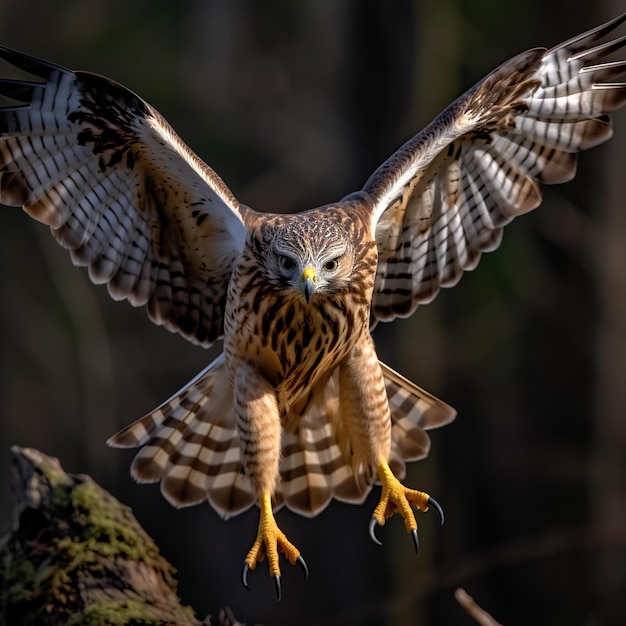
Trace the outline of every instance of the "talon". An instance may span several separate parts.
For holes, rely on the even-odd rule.
[[[285,558],[292,564],[298,563],[304,572],[304,580],[308,579],[308,568],[298,549],[291,543],[277,525],[272,512],[271,497],[268,493],[259,498],[260,514],[257,536],[244,561],[244,565],[241,574],[241,581],[245,588],[249,589],[247,578],[249,571],[255,569],[257,564],[267,559],[269,567],[269,572],[274,581],[277,598],[281,600],[281,574],[279,560],[280,553],[284,554]]]
[[[426,512],[432,506],[439,516],[442,525],[444,521],[444,514],[442,508],[436,500],[424,492],[411,489],[405,486],[396,478],[387,462],[383,458],[380,462],[378,469],[382,487],[380,500],[374,511],[372,519],[369,526],[370,536],[374,542],[380,545],[380,541],[376,538],[374,530],[377,521],[380,525],[384,524],[385,519],[398,512],[404,520],[406,531],[411,534],[416,553],[420,552],[419,547],[418,527],[413,508]]]
[[[419,542],[418,533],[416,529],[413,529],[411,532],[415,549],[416,554],[420,553],[419,552]]]
[[[440,524],[443,525],[444,523],[444,513],[442,508],[438,502],[431,496],[430,495],[427,501],[428,506],[434,508],[437,513],[438,513],[440,520]]]
[[[377,522],[376,518],[372,517],[369,524],[369,534],[373,542],[378,545],[382,545],[382,542],[377,539],[375,532],[375,528],[377,524]]]
[[[247,576],[249,569],[249,565],[246,563],[244,563],[241,574],[241,581],[243,585],[246,590],[250,591],[250,588],[247,581]]]
[[[304,580],[305,582],[308,580],[309,574],[308,566],[302,556],[298,556],[296,560],[297,563],[299,564],[303,571],[304,576]]]

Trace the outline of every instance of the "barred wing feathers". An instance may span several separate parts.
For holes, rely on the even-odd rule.
[[[419,305],[433,300],[440,288],[455,285],[465,271],[475,269],[482,253],[497,248],[501,240],[503,227],[516,217],[537,207],[542,199],[539,183],[562,183],[575,176],[576,153],[609,139],[612,131],[608,113],[626,103],[626,82],[616,82],[626,71],[626,60],[611,61],[609,56],[624,47],[626,36],[604,42],[605,37],[626,20],[626,14],[549,50],[539,49],[527,51],[509,60],[459,98],[419,134],[405,144],[372,175],[363,188],[375,202],[372,217],[380,254],[372,307],[375,319],[386,320],[410,315]]]
[[[222,335],[224,303],[232,267],[245,242],[244,211],[220,178],[187,147],[157,111],[129,90],[103,77],[85,72],[76,72],[0,47],[0,56],[17,67],[44,80],[39,82],[0,79],[0,93],[22,104],[0,107],[0,203],[22,207],[29,215],[49,226],[57,241],[69,250],[74,264],[88,266],[92,281],[105,284],[115,299],[127,299],[135,306],[146,306],[151,319],[199,344],[209,345]]]

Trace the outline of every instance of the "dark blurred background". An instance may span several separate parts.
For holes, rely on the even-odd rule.
[[[0,510],[8,521],[11,502],[8,481],[10,444],[30,446],[59,457],[68,471],[88,473],[130,507],[178,571],[181,598],[201,616],[228,604],[241,620],[270,624],[465,625],[474,623],[455,602],[452,591],[461,585],[505,626],[533,624],[597,626],[626,622],[626,275],[626,110],[616,114],[614,140],[582,156],[575,181],[546,191],[543,207],[509,227],[500,250],[483,258],[480,268],[411,317],[376,329],[381,359],[459,409],[455,423],[434,433],[430,459],[411,466],[407,483],[435,494],[446,510],[446,524],[440,528],[433,513],[419,516],[422,551],[417,558],[398,518],[379,531],[384,547],[372,544],[366,530],[378,492],[360,507],[334,504],[312,521],[281,511],[278,522],[302,551],[312,572],[308,583],[289,565],[283,567],[283,601],[277,604],[265,566],[251,574],[252,593],[239,584],[240,566],[257,528],[255,510],[225,523],[206,505],[176,512],[153,486],[135,486],[127,475],[132,453],[105,448],[106,438],[169,396],[214,357],[151,324],[143,311],[110,300],[103,288],[93,287],[42,227],[14,208],[1,211],[0,237]],[[0,43],[70,67],[102,73],[133,89],[162,112],[189,145],[220,174],[241,201],[263,211],[293,211],[328,203],[360,187],[380,162],[476,80],[515,53],[534,46],[554,45],[623,11],[621,0],[600,0],[578,11],[571,1],[440,0],[436,2],[340,0],[191,0],[187,2],[100,0],[0,0]]]

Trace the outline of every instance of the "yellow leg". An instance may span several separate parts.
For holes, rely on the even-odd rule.
[[[281,595],[279,556],[281,551],[293,566],[296,562],[303,568],[305,581],[308,577],[308,568],[298,549],[291,543],[277,525],[272,510],[270,494],[265,494],[259,499],[260,511],[260,516],[256,540],[245,558],[242,573],[242,582],[245,588],[249,589],[247,578],[248,571],[255,569],[257,564],[263,561],[267,555],[270,575],[274,578],[277,596],[280,601]]]
[[[427,493],[407,488],[395,477],[386,460],[380,459],[378,470],[382,485],[382,491],[380,500],[373,513],[369,528],[371,539],[380,545],[381,542],[377,539],[374,531],[376,524],[383,526],[387,518],[394,514],[397,510],[403,518],[407,532],[411,533],[417,553],[419,546],[417,530],[418,526],[411,506],[425,512],[432,506],[438,512],[442,525],[444,520],[443,512],[438,502]]]

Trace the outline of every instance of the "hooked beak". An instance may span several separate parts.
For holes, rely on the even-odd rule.
[[[301,277],[303,293],[308,304],[315,289],[315,282],[316,274],[315,269],[309,266],[305,268],[303,272]]]

